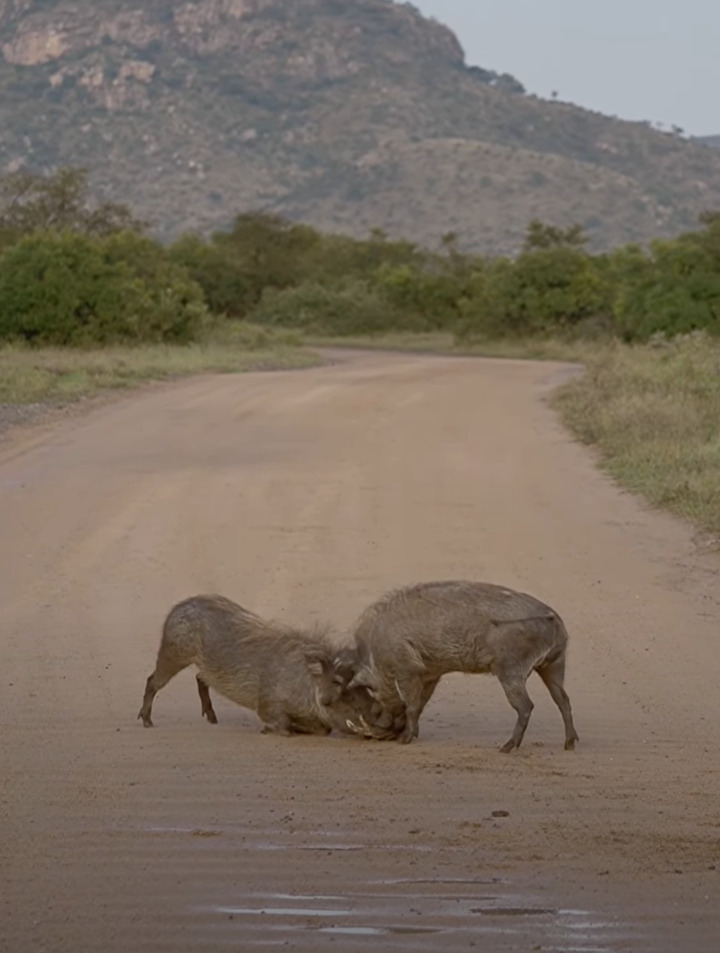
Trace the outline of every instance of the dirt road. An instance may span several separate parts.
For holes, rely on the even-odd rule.
[[[240,951],[273,946],[310,951],[627,951],[649,953],[715,953],[720,947],[720,557],[696,552],[686,526],[647,510],[596,472],[589,453],[569,440],[541,397],[564,371],[561,365],[358,353],[316,370],[202,378],[150,389],[40,431],[17,432],[0,444],[0,702],[2,718],[0,948],[15,953]],[[508,756],[498,752],[515,719],[495,679],[460,675],[445,678],[422,718],[420,742],[409,746],[344,738],[279,738],[260,735],[255,715],[217,699],[218,726],[201,721],[192,672],[184,672],[157,697],[152,731],[135,721],[146,676],[152,668],[163,616],[175,600],[201,591],[219,591],[264,615],[302,623],[325,617],[347,627],[367,603],[395,584],[456,577],[495,581],[529,591],[561,611],[571,635],[567,684],[581,740],[576,752],[564,752],[561,720],[538,677],[528,684],[536,706],[522,749]]]

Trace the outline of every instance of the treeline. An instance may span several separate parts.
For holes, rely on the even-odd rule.
[[[454,234],[448,233],[437,250],[429,251],[405,240],[391,240],[378,229],[364,239],[326,233],[264,213],[237,215],[232,228],[206,238],[189,233],[167,247],[147,236],[146,225],[121,204],[89,202],[86,175],[82,170],[63,169],[48,178],[24,172],[0,180],[0,338],[37,344],[85,345],[125,342],[194,340],[215,316],[330,335],[372,334],[394,330],[418,331],[449,330],[461,339],[551,335],[616,337],[638,342],[658,333],[673,336],[700,328],[720,334],[720,213],[705,213],[697,229],[672,240],[656,240],[647,248],[631,244],[604,254],[590,255],[582,227],[560,228],[537,221],[530,222],[522,251],[514,258],[491,258],[463,253]]]

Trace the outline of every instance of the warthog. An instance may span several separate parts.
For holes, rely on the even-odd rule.
[[[498,585],[465,581],[418,583],[386,594],[362,613],[353,632],[358,653],[341,652],[336,655],[336,671],[344,676],[349,687],[367,686],[395,719],[396,730],[404,713],[405,729],[399,731],[399,741],[408,743],[418,736],[418,719],[442,676],[449,672],[492,673],[497,677],[518,717],[512,736],[501,748],[504,753],[520,746],[534,706],[526,690],[526,681],[533,670],[540,675],[562,715],[565,728],[565,749],[572,749],[578,738],[573,722],[570,701],[563,687],[568,636],[560,615],[534,597]]]
[[[262,731],[283,734],[329,734],[331,730],[377,738],[390,737],[392,721],[365,687],[348,687],[333,666],[333,647],[328,638],[265,621],[228,599],[218,595],[198,595],[180,602],[171,609],[165,621],[155,669],[147,680],[142,707],[138,715],[146,727],[152,727],[152,707],[154,696],[178,673],[194,662],[199,672],[196,677],[202,713],[210,723],[218,723],[209,692],[210,687],[240,705],[256,712],[263,723]]]

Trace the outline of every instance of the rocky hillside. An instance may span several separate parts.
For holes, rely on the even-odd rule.
[[[433,244],[448,230],[457,232],[464,246],[487,251],[516,250],[529,218],[586,225],[595,249],[694,227],[700,210],[720,207],[720,152],[640,123],[626,123],[572,106],[527,96],[513,77],[466,66],[458,39],[440,24],[423,18],[412,6],[381,0],[107,0],[0,0],[0,170],[51,169],[59,165],[85,165],[100,195],[129,203],[167,238],[187,229],[222,228],[237,211],[270,209],[323,227],[362,233],[375,226]]]

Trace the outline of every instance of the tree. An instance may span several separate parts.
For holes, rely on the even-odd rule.
[[[25,170],[0,178],[0,243],[7,245],[25,235],[40,231],[71,231],[99,237],[127,229],[143,231],[147,224],[136,218],[126,206],[108,201],[93,205],[90,199],[86,170],[63,167],[48,177]]]
[[[564,228],[546,224],[537,219],[533,219],[529,224],[523,246],[523,252],[559,247],[582,248],[587,244],[587,238],[581,225],[577,224]]]
[[[182,236],[169,248],[168,253],[171,259],[185,268],[190,277],[199,284],[203,291],[207,305],[214,314],[237,318],[243,318],[256,300],[256,290],[250,288],[241,266],[233,252],[232,247],[222,244],[205,242],[199,235],[187,234]]]
[[[230,231],[214,233],[212,243],[222,250],[233,263],[245,287],[245,309],[249,309],[259,302],[265,288],[286,288],[299,284],[305,276],[305,264],[307,257],[322,240],[320,233],[310,226],[290,222],[281,216],[262,212],[254,212],[237,215]]]

